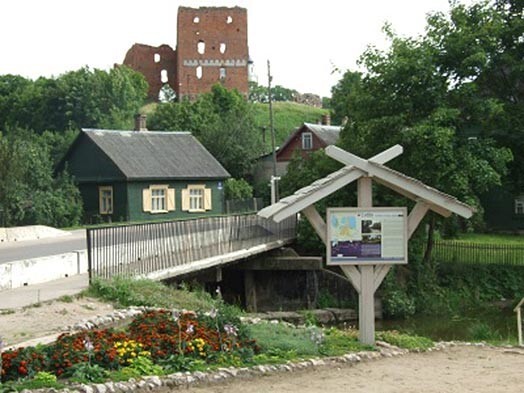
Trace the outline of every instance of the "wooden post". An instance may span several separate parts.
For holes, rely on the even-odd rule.
[[[247,311],[256,313],[257,311],[256,283],[254,276],[254,272],[249,270],[244,272],[244,279],[246,306]]]
[[[364,344],[373,345],[375,340],[374,334],[375,330],[374,295],[375,290],[374,279],[374,265],[359,265],[360,275],[359,310],[359,341]],[[363,177],[358,180],[358,207],[372,207],[372,181],[370,177]]]
[[[375,288],[374,287],[374,265],[360,265],[361,281],[361,291],[359,295],[359,341],[364,344],[373,345],[375,342],[375,322],[374,299]]]
[[[518,307],[517,310],[517,320],[518,334],[518,338],[519,346],[523,346],[524,344],[523,340],[522,323],[521,311],[521,307]]]
[[[327,233],[326,224],[316,209],[314,205],[311,205],[302,210],[302,211],[321,239],[325,245],[327,242]]]

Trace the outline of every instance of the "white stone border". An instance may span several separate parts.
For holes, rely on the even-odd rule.
[[[301,370],[340,364],[354,364],[362,362],[402,356],[410,353],[425,352],[420,350],[412,351],[396,347],[387,343],[378,341],[377,343],[378,351],[362,351],[334,357],[316,358],[277,365],[261,365],[240,368],[230,367],[207,372],[179,372],[164,376],[152,376],[144,377],[138,380],[132,379],[126,382],[109,382],[98,384],[87,384],[75,385],[62,390],[50,389],[25,390],[21,393],[55,393],[59,392],[68,393],[131,393],[143,390],[152,390],[160,388],[187,388],[199,384],[210,384],[218,382],[224,382],[233,378],[250,378],[279,373],[286,373]],[[444,342],[437,342],[434,347],[428,349],[427,352],[438,351],[457,346],[469,346],[492,347],[482,343]]]

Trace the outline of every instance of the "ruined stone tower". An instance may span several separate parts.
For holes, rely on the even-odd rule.
[[[193,99],[198,95],[209,91],[214,83],[221,83],[228,89],[236,88],[240,93],[248,95],[248,75],[251,67],[247,40],[247,10],[239,7],[230,8],[224,7],[203,7],[199,8],[179,7],[177,22],[177,47],[175,51],[167,45],[156,47],[136,43],[127,53],[123,63],[144,75],[149,84],[148,98],[156,101],[163,85],[167,84],[175,91],[178,100],[185,98]]]

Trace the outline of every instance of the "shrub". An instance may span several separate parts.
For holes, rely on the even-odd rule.
[[[474,341],[484,341],[497,340],[501,340],[502,338],[499,332],[493,329],[487,324],[483,322],[475,322],[469,329],[469,333],[471,337]]]
[[[328,356],[339,356],[352,351],[369,350],[373,347],[361,344],[358,339],[358,332],[355,330],[341,330],[334,328],[326,329],[324,343],[320,346],[319,351],[322,354]]]
[[[415,303],[414,299],[407,294],[404,290],[400,289],[392,289],[394,290],[389,290],[384,295],[382,299],[383,301],[384,313],[386,316],[404,318],[410,316],[414,314],[416,310]]]
[[[253,188],[246,180],[242,179],[238,179],[230,178],[225,181],[224,186],[224,196],[226,200],[233,200],[238,199],[253,198]]]

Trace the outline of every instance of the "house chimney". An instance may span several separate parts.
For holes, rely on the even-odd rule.
[[[146,122],[147,116],[144,114],[136,114],[135,117],[135,124],[134,131],[147,131]]]
[[[321,120],[321,124],[323,125],[330,126],[331,124],[330,114],[323,114]]]

